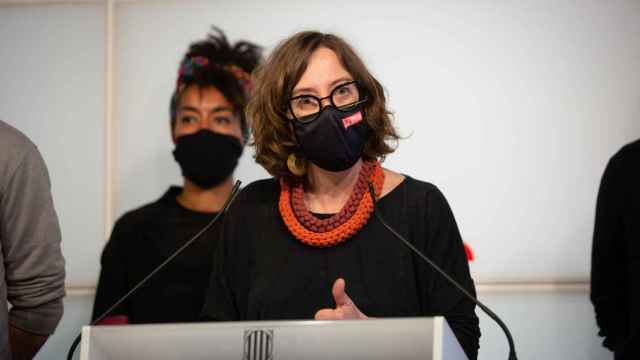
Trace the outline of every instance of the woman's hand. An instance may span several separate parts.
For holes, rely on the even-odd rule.
[[[360,319],[369,319],[366,315],[362,313],[352,301],[345,291],[345,280],[339,277],[334,283],[332,288],[332,292],[336,305],[335,309],[320,309],[315,315],[315,320],[337,320]]]

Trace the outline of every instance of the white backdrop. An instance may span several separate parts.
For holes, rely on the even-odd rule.
[[[0,118],[23,130],[36,142],[49,166],[57,210],[61,221],[69,287],[94,286],[108,217],[106,198],[115,203],[114,216],[159,197],[170,183],[180,183],[179,171],[171,156],[167,108],[178,62],[190,42],[203,37],[212,23],[224,28],[232,40],[244,38],[263,44],[269,49],[295,31],[314,28],[338,33],[351,41],[387,90],[399,129],[407,137],[385,164],[391,168],[438,185],[450,201],[465,239],[475,248],[478,258],[471,267],[478,282],[581,281],[588,280],[590,244],[597,186],[606,161],[618,148],[640,135],[640,2],[629,0],[610,2],[560,0],[488,1],[321,1],[183,1],[115,0],[115,69],[106,75],[106,16],[104,0],[70,0],[73,4],[32,4],[37,1],[0,0]],[[495,309],[511,327],[521,358],[563,359],[568,358],[602,359],[608,356],[599,345],[586,287],[567,292],[553,286],[498,286],[508,293],[480,291],[480,298]],[[92,293],[71,289],[62,325],[38,356],[43,359],[63,357],[80,325],[89,321]],[[506,344],[498,327],[480,313],[482,330],[480,359],[494,359],[506,355]],[[248,148],[236,175],[246,183],[267,175],[253,163]],[[105,75],[115,80],[115,122],[105,125]],[[107,126],[115,127],[115,142],[105,143]],[[106,152],[117,159],[115,167],[106,168]],[[114,192],[104,192],[109,178]]]
[[[546,1],[509,2],[505,1],[341,1],[303,2],[288,0],[272,2],[134,2],[117,5],[117,117],[119,126],[117,215],[161,195],[169,181],[179,183],[179,171],[171,156],[167,109],[178,61],[190,42],[203,37],[212,23],[222,27],[231,39],[249,39],[270,48],[295,31],[311,28],[338,33],[352,43],[387,90],[400,132],[407,137],[384,165],[439,186],[449,199],[464,237],[478,253],[472,268],[477,281],[585,281],[588,277],[593,216],[598,182],[607,160],[620,146],[640,136],[640,4],[635,1],[604,2]],[[252,163],[249,148],[238,171],[238,179],[250,181],[267,175]]]
[[[297,30],[312,29],[335,32],[350,41],[386,88],[399,130],[407,137],[384,165],[439,186],[450,201],[464,237],[478,254],[471,268],[477,281],[587,281],[589,270],[590,246],[597,184],[608,158],[624,144],[640,136],[640,4],[636,1],[599,2],[589,1],[408,1],[343,1],[301,2],[290,0],[258,2],[238,1],[116,1],[114,26],[115,84],[115,145],[109,150],[116,159],[116,166],[105,171],[105,17],[104,4],[0,6],[0,117],[27,133],[38,144],[50,168],[56,204],[61,217],[70,286],[92,286],[97,278],[99,252],[104,244],[106,174],[113,175],[114,216],[158,198],[171,183],[180,183],[178,166],[172,159],[167,110],[178,62],[191,41],[203,38],[212,23],[224,29],[232,40],[248,39],[270,48]],[[251,149],[246,150],[236,176],[246,183],[267,175],[252,162]]]
[[[99,4],[62,5],[13,7],[0,7],[0,119],[23,131],[36,143],[48,166],[52,184],[53,199],[60,221],[63,239],[62,248],[67,261],[67,284],[71,286],[94,286],[99,268],[99,255],[104,244],[105,197],[104,192],[104,128],[104,68],[105,64],[104,39],[104,7]]]

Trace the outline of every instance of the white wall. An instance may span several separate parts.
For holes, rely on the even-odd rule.
[[[634,1],[612,3],[561,1],[496,2],[459,1],[437,2],[393,1],[329,1],[315,2],[277,1],[261,12],[250,1],[216,2],[127,2],[116,6],[117,53],[118,187],[116,214],[162,195],[168,180],[179,181],[179,171],[171,156],[167,109],[178,63],[189,42],[203,37],[212,22],[226,30],[232,39],[247,38],[271,48],[296,30],[313,29],[336,32],[350,40],[387,89],[400,132],[408,137],[385,164],[391,168],[440,186],[450,201],[466,240],[475,248],[478,258],[472,268],[478,281],[583,281],[588,278],[592,222],[599,179],[607,159],[620,147],[640,135],[640,66],[640,4]],[[252,180],[266,175],[245,156],[238,175],[243,180]]]
[[[59,216],[63,238],[63,250],[67,263],[67,283],[71,286],[94,286],[99,268],[99,255],[104,243],[104,157],[104,115],[105,111],[104,74],[105,59],[104,42],[105,31],[103,6],[98,4],[76,4],[72,5],[52,5],[0,7],[0,119],[23,131],[37,144],[48,166],[55,206]]]
[[[95,286],[105,227],[126,211],[159,197],[171,183],[180,183],[179,170],[172,157],[167,108],[179,60],[190,41],[202,38],[212,23],[224,28],[231,39],[249,39],[272,49],[278,41],[298,30],[317,29],[339,33],[352,43],[387,90],[398,128],[407,137],[385,164],[391,168],[438,185],[449,199],[463,234],[478,256],[471,269],[478,283],[514,284],[526,289],[529,283],[588,282],[591,234],[598,181],[607,160],[618,148],[640,135],[640,2],[630,0],[611,2],[561,0],[555,1],[345,1],[300,2],[291,0],[265,2],[235,1],[80,1],[51,3],[0,1],[0,118],[25,131],[39,146],[50,168],[57,210],[60,214],[71,295],[79,288]],[[585,288],[573,294],[535,288],[526,292],[481,294],[514,329],[521,358],[564,358],[577,348],[594,359],[602,357]],[[71,301],[61,333],[71,333],[90,306],[91,291]],[[484,318],[481,358],[491,359],[500,356],[504,339],[491,329],[495,326]],[[252,162],[250,148],[246,150],[236,177],[247,182],[267,175]],[[60,354],[60,334],[44,354]],[[113,81],[113,105],[107,105],[106,80]],[[107,73],[107,54],[113,54],[113,70]],[[558,338],[572,332],[566,342]],[[104,10],[113,3],[113,13]],[[110,167],[105,159],[116,159]]]
[[[40,146],[51,169],[58,209],[61,213],[71,286],[93,286],[97,271],[97,254],[105,239],[101,228],[122,213],[159,197],[170,183],[180,183],[179,170],[171,155],[167,108],[179,59],[191,40],[203,38],[212,22],[224,28],[232,39],[247,38],[270,48],[297,29],[314,28],[339,33],[353,43],[386,88],[401,133],[408,136],[385,165],[441,187],[451,203],[464,236],[479,256],[472,268],[477,281],[585,281],[588,277],[592,223],[598,182],[607,159],[625,143],[640,136],[640,66],[640,4],[633,1],[611,3],[593,2],[526,2],[516,6],[509,2],[366,2],[328,2],[317,3],[273,2],[266,14],[246,1],[221,3],[190,1],[116,1],[113,23],[115,70],[108,75],[114,82],[113,142],[105,144],[105,13],[103,4],[3,6],[2,10],[2,79],[0,117],[28,133]],[[248,148],[236,175],[245,183],[267,175],[253,162]],[[108,174],[113,180],[108,198],[115,206],[105,210],[105,180]],[[116,158],[114,167],[105,170],[106,154]]]

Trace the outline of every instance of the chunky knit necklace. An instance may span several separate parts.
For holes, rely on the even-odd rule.
[[[372,182],[377,198],[380,195],[384,181],[384,175],[380,163],[375,161],[364,161],[359,174],[358,179],[351,195],[346,203],[338,213],[326,219],[320,219],[309,212],[304,203],[304,187],[302,182],[290,185],[284,180],[280,180],[281,188],[279,206],[280,213],[287,227],[294,237],[303,243],[315,247],[330,247],[342,243],[359,231],[365,225],[373,211],[374,203],[368,193],[368,182]]]

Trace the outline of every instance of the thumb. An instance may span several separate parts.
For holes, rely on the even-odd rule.
[[[334,298],[337,307],[344,305],[347,305],[352,303],[351,299],[350,299],[345,290],[345,280],[339,277],[334,283],[332,290],[332,294]]]

